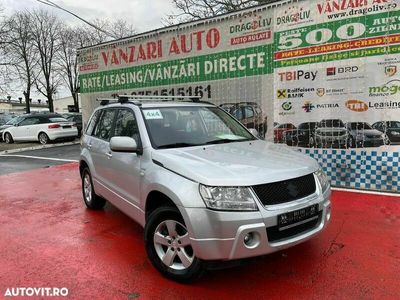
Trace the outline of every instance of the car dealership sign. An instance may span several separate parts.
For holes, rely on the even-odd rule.
[[[127,38],[94,46],[79,50],[80,87],[84,120],[97,105],[95,101],[97,97],[109,97],[118,94],[168,96],[196,96],[219,105],[228,105],[239,102],[252,103],[268,121],[267,139],[273,140],[275,123],[297,125],[310,122],[316,124],[324,119],[337,119],[344,123],[365,122],[368,126],[386,121],[400,121],[400,0],[310,0],[306,1],[281,1],[278,5],[270,4],[211,18],[159,29]],[[375,142],[371,157],[377,153],[377,149],[388,157],[399,151],[395,142],[388,144],[381,146]],[[351,150],[357,155],[366,149],[366,144],[361,144],[360,148]],[[330,149],[332,155],[345,156],[340,149]],[[374,132],[375,136],[387,135],[383,126],[377,127],[381,133]],[[364,183],[365,188],[394,190],[393,187],[367,187]],[[338,185],[350,186],[348,181],[339,181]],[[320,160],[321,165],[327,166],[327,162]],[[314,147],[313,143],[309,142],[306,147]],[[331,147],[324,145],[321,152]]]

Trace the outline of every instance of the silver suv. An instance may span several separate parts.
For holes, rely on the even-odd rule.
[[[80,168],[83,196],[86,206],[92,209],[102,209],[107,200],[144,227],[145,248],[152,263],[161,273],[174,280],[186,281],[199,277],[212,261],[227,261],[268,254],[294,245],[309,239],[323,230],[330,220],[330,184],[315,160],[282,146],[260,140],[228,113],[212,104],[196,100],[178,101],[161,101],[157,99],[136,98],[132,101],[127,98],[120,98],[119,102],[102,105],[95,110],[82,137],[81,146]]]

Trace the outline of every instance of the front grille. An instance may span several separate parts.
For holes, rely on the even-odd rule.
[[[266,229],[267,233],[268,241],[271,242],[276,242],[282,240],[291,238],[302,234],[306,232],[314,229],[321,223],[322,217],[322,211],[320,211],[318,215],[318,218],[297,226],[292,227],[281,231],[279,231],[279,227],[277,226],[270,227]]]
[[[277,182],[259,185],[251,186],[263,205],[274,205],[288,202],[292,201],[308,196],[312,194],[316,191],[316,186],[314,176],[313,174],[311,174],[300,177]]]
[[[344,131],[325,131],[321,132],[318,132],[317,135],[331,137],[337,137],[345,135],[347,133]]]

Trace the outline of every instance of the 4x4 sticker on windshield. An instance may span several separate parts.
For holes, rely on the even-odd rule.
[[[144,115],[145,119],[163,119],[163,117],[160,111],[161,110],[156,109],[154,110],[144,110]]]

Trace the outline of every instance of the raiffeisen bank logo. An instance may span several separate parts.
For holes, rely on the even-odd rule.
[[[285,10],[281,16],[277,16],[276,20],[276,24],[279,25],[296,25],[302,23],[307,23],[311,21],[310,19],[311,11],[303,8],[296,5],[294,5],[289,7]]]
[[[400,80],[395,79],[397,80],[392,80],[381,86],[377,86],[369,87],[369,96],[372,97],[378,97],[393,96],[399,94],[400,94]]]

